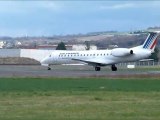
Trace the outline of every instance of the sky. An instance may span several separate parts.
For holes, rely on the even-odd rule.
[[[64,0],[58,1],[42,1],[35,0],[37,1],[0,1],[0,36],[11,36],[15,37],[22,36],[49,36],[58,35],[77,34],[81,33],[84,34],[89,32],[110,31],[129,31],[140,30],[145,29],[149,27],[160,26],[160,1],[153,1],[155,0],[149,1],[130,1],[132,0],[127,1],[123,0],[93,1],[63,1]]]

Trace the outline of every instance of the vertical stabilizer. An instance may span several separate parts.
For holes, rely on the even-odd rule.
[[[157,42],[158,37],[160,34],[159,30],[158,32],[150,32],[148,36],[143,45],[142,44],[143,49],[148,49],[152,51],[153,53]]]

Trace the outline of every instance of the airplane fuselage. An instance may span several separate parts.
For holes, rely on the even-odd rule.
[[[97,64],[94,66],[103,66],[108,65],[115,64],[123,62],[130,62],[147,58],[148,57],[151,55],[151,52],[147,50],[134,49],[133,47],[133,55],[129,55],[120,57],[113,56],[111,50],[96,50],[80,51],[70,51],[62,50],[64,51],[58,50],[54,52],[49,56],[50,58],[49,60],[47,56],[47,60],[45,62],[50,65],[63,64],[77,63],[81,61],[74,61],[77,59],[95,59],[103,62],[100,63],[102,64]],[[82,60],[81,62],[83,62]]]
[[[42,60],[41,63],[43,65],[48,66],[48,70],[52,69],[49,67],[50,65],[63,64],[73,64],[78,62],[82,62],[87,64],[90,65],[94,66],[96,71],[100,71],[100,67],[103,66],[111,65],[112,72],[113,71],[117,71],[117,66],[116,68],[115,64],[125,62],[130,62],[144,59],[148,57],[153,53],[157,42],[158,36],[160,36],[160,31],[156,31],[158,32],[151,32],[148,36],[143,44],[139,46],[131,48],[117,48],[110,50],[96,50],[80,51],[76,51],[56,50],[51,54]]]

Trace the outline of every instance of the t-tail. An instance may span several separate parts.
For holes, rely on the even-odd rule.
[[[148,49],[152,51],[153,53],[155,48],[155,47],[157,43],[158,38],[160,35],[160,31],[156,31],[154,32],[149,32],[149,34],[143,45],[142,44],[143,49]]]

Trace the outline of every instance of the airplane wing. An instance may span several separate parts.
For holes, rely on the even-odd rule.
[[[87,63],[90,65],[97,66],[97,65],[100,66],[105,66],[112,63],[111,62],[111,61],[106,62],[108,61],[101,59],[95,59],[97,60],[93,59],[87,59],[89,60],[84,59],[86,60],[82,59],[71,59],[73,60]]]

